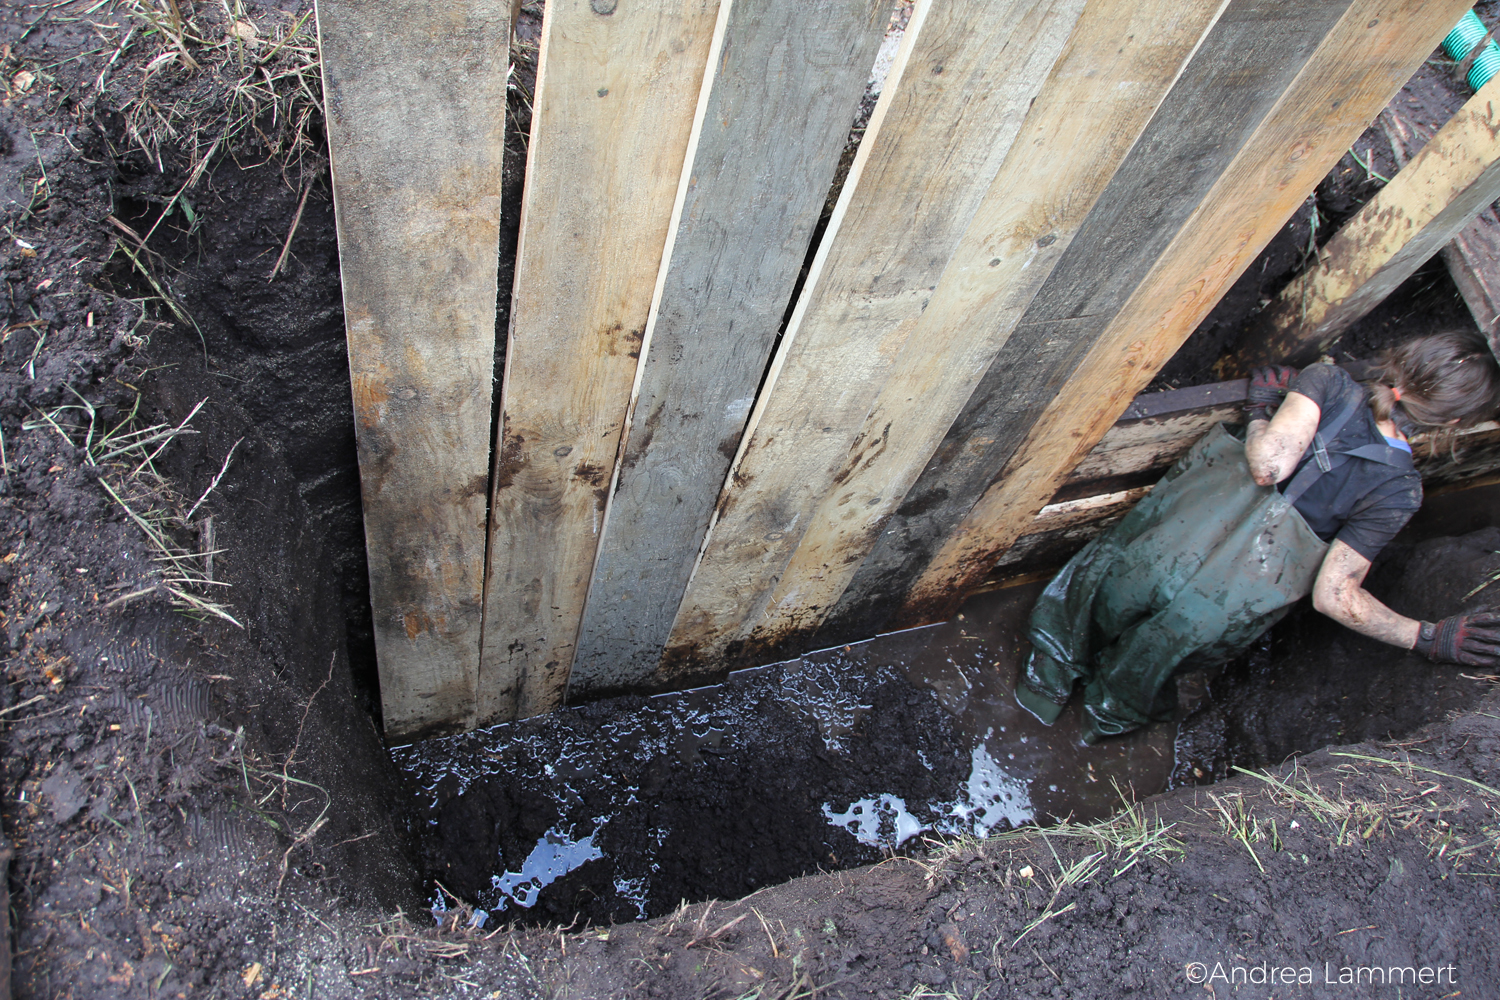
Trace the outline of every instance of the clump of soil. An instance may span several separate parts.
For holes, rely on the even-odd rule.
[[[735,755],[718,755],[711,712],[681,749],[698,771],[622,758],[622,774],[658,812],[617,826],[616,854],[660,827],[679,839],[655,846],[673,868],[645,909],[659,919],[602,929],[551,903],[536,914],[573,927],[496,928],[515,908],[479,919],[493,855],[536,842],[558,815],[556,799],[485,773],[464,778],[473,797],[406,786],[378,734],[336,251],[306,0],[242,5],[71,5],[0,8],[0,193],[6,224],[0,370],[0,655],[5,656],[0,718],[16,991],[19,997],[356,996],[919,996],[1156,995],[1188,986],[1186,961],[1457,965],[1463,991],[1495,992],[1494,913],[1496,700],[1407,740],[1307,758],[1287,790],[1241,776],[1207,792],[1185,788],[1106,827],[909,848],[912,857],[764,888],[738,903],[682,905],[670,896],[730,895],[826,864],[874,861],[879,853],[832,826],[789,821],[784,803],[807,792],[811,767],[831,771],[847,797],[865,793],[863,766],[948,790],[967,762],[912,754],[951,723],[898,679],[880,675],[843,738],[867,751],[860,766],[820,759],[827,735],[768,690]],[[521,21],[506,212],[517,206],[538,9],[528,5]],[[586,862],[560,899],[593,893],[599,919],[638,917],[642,903]],[[1327,657],[1326,636],[1278,634],[1266,655],[1278,670]],[[1448,572],[1459,586],[1492,568],[1471,545],[1468,578],[1425,549],[1404,556],[1405,580]],[[578,710],[567,724],[598,731],[632,717],[640,698]],[[1240,762],[1331,736],[1316,727],[1211,758]],[[1427,710],[1472,701],[1493,682],[1458,677]],[[558,767],[543,741],[500,762]],[[1358,690],[1361,650],[1348,651],[1344,691]],[[1382,668],[1445,674],[1398,658]]]

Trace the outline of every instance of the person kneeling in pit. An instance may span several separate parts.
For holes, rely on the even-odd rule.
[[[1249,422],[1243,443],[1219,424],[1194,446],[1128,515],[1076,554],[1043,591],[1029,621],[1032,650],[1016,692],[1019,703],[1046,724],[1055,721],[1078,682],[1085,688],[1084,741],[1127,732],[1172,711],[1162,692],[1175,671],[1218,667],[1242,652],[1309,592],[1316,609],[1355,631],[1438,661],[1485,667],[1500,665],[1500,615],[1493,610],[1423,623],[1395,613],[1362,587],[1373,560],[1419,508],[1423,497],[1408,438],[1421,430],[1437,436],[1487,420],[1500,406],[1500,370],[1485,341],[1473,333],[1444,333],[1414,340],[1386,351],[1368,387],[1333,365],[1258,368],[1252,375],[1246,407]]]

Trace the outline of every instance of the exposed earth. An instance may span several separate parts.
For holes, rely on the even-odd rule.
[[[1017,648],[1004,636],[1022,600],[985,595],[983,619],[949,631],[989,652],[953,673],[899,669],[916,651],[875,665],[863,647],[746,675],[724,689],[660,699],[616,698],[466,739],[468,750],[387,749],[379,730],[335,236],[309,3],[197,5],[121,2],[0,7],[0,207],[6,223],[0,370],[0,730],[14,995],[25,998],[322,997],[1100,997],[1192,994],[1294,997],[1500,997],[1500,697],[1494,676],[1426,663],[1297,612],[1251,654],[1184,700],[1177,720],[1089,759],[1137,776],[1158,747],[1160,788],[1033,789],[1033,827],[1018,813],[940,824],[918,804],[951,799],[974,771],[978,705],[1010,684]],[[1500,534],[1496,486],[1438,497],[1382,558],[1371,587],[1401,610],[1431,618],[1500,601]],[[1164,385],[1199,381],[1234,325],[1379,184],[1343,162],[1237,291],[1164,374]],[[1468,320],[1441,265],[1426,268],[1343,342],[1352,357],[1412,331]],[[590,857],[522,908],[496,886],[540,843],[575,851],[587,830],[567,828],[558,787],[576,790],[580,815],[619,810]],[[505,231],[514,235],[540,7],[526,4],[518,28]],[[901,815],[888,808],[861,841],[855,803],[882,793],[900,797],[927,829],[896,844]],[[616,755],[559,776],[561,749],[598,734],[618,734]],[[1452,84],[1433,63],[1413,83],[1428,97]],[[1389,150],[1369,135],[1376,171],[1390,175]],[[628,784],[640,809],[609,797]]]

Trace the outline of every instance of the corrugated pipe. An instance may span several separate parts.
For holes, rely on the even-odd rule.
[[[1488,29],[1475,13],[1470,9],[1444,40],[1442,46],[1449,56],[1461,63],[1488,33]],[[1466,80],[1476,92],[1500,70],[1500,47],[1492,40],[1487,42],[1482,50],[1473,61]]]

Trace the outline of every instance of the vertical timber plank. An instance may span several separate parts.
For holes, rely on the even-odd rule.
[[[481,722],[534,715],[557,706],[563,698],[611,479],[719,7],[717,0],[549,0],[545,10],[512,309],[492,497],[479,713]]]
[[[1500,195],[1500,78],[1491,81],[1460,108],[1415,157],[1321,248],[1314,266],[1287,285],[1259,315],[1224,361],[1223,373],[1236,376],[1259,364],[1282,363],[1300,367],[1313,362],[1353,323],[1374,308]]]
[[[1016,136],[1027,111],[1079,15],[1082,0],[919,0],[884,91],[743,438],[703,551],[676,618],[656,680],[667,685],[719,668],[744,629],[758,619],[815,506],[828,489],[904,341],[911,334],[951,254]]]
[[[912,585],[895,624],[946,617],[1030,523],[1072,469],[1085,456],[1372,119],[1376,116],[1467,7],[1463,0],[1355,0],[1316,51],[1128,301],[1091,345],[1084,359],[1029,431],[993,486],[981,498]]]
[[[422,0],[318,0],[317,9],[376,644],[386,736],[412,737],[465,728],[474,720],[479,657],[492,378],[510,8],[506,0],[483,0],[455,6]]]
[[[1349,4],[1349,0],[1321,0],[1291,8],[1271,0],[1231,0],[1218,17],[1000,350],[916,482],[911,486],[829,618],[822,641],[887,628],[911,581],[968,513],[1109,320],[1116,314]]]
[[[646,337],[632,422],[616,473],[569,682],[570,698],[641,684],[656,666],[746,420],[888,21],[888,0],[738,0],[732,5],[700,108],[679,194],[677,225]]]
[[[916,326],[836,478],[837,487],[825,497],[745,646],[748,659],[800,652],[837,601],[990,364],[1053,269],[1223,5],[1222,0],[1096,0],[1086,6],[1066,46]]]

